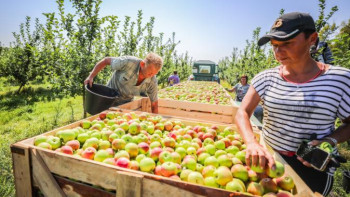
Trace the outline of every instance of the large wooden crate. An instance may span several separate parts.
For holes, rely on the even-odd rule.
[[[203,196],[236,196],[245,197],[246,195],[239,193],[234,193],[224,190],[198,185],[141,172],[109,165],[103,163],[85,159],[49,150],[34,146],[34,137],[16,143],[11,145],[16,191],[16,196],[40,196],[41,193],[45,196],[115,196],[119,197],[123,196],[127,197],[140,196],[146,197],[151,196],[167,196],[171,197],[180,196],[186,197]],[[294,179],[296,183],[296,196],[314,196],[310,190],[298,176],[294,173],[292,169],[287,167],[286,170]],[[212,125],[203,120],[190,121],[169,116],[168,119],[180,120],[186,125]],[[69,125],[48,132],[41,135],[54,135],[57,131],[76,127],[81,124],[82,120]],[[218,125],[221,130],[229,124],[218,123],[214,125]],[[120,109],[111,109],[123,112],[130,112],[130,110]],[[92,120],[98,117],[98,114],[87,119]],[[236,125],[229,125],[234,127]],[[283,161],[277,157],[278,160]]]
[[[230,124],[234,123],[234,118],[238,109],[238,105],[230,105],[230,106],[210,104],[199,103],[186,101],[182,101],[166,99],[158,99],[158,106],[159,114],[166,115],[181,117],[189,119],[201,120],[205,120],[213,122],[217,122]],[[140,111],[151,112],[151,105],[150,100],[146,97],[140,98],[133,101],[117,107],[119,108]]]

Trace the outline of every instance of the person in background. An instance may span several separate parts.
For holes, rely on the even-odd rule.
[[[333,58],[331,50],[326,42],[322,41],[319,40],[319,37],[318,37],[316,42],[315,45],[312,46],[310,52],[312,57],[317,61],[328,64],[333,64],[334,58]]]
[[[158,83],[156,78],[156,74],[161,70],[163,63],[163,59],[158,55],[154,53],[149,53],[144,59],[140,59],[136,57],[131,56],[113,57],[106,57],[97,63],[90,74],[83,83],[92,86],[94,77],[103,69],[108,65],[110,65],[113,72],[112,76],[107,84],[108,87],[112,88],[117,90],[119,94],[118,100],[115,105],[118,105],[129,102],[133,99],[134,96],[138,96],[142,94],[147,94],[151,101],[151,107],[153,113],[158,113]]]
[[[216,81],[219,85],[220,83],[220,79],[218,75],[219,74],[214,74],[213,77],[212,81]]]
[[[318,36],[313,18],[308,13],[292,12],[280,16],[274,23],[268,34],[259,39],[258,43],[259,47],[270,41],[275,58],[281,65],[261,72],[253,78],[251,85],[236,114],[235,121],[239,131],[246,145],[246,162],[248,166],[257,165],[267,168],[275,168],[275,162],[270,152],[259,143],[255,138],[249,118],[258,104],[262,104],[264,111],[264,119],[261,136],[267,145],[280,154],[287,163],[293,169],[312,191],[327,196],[332,189],[335,166],[329,165],[325,171],[319,171],[311,167],[311,164],[295,155],[299,145],[305,140],[309,140],[309,145],[316,146],[324,142],[330,143],[334,148],[333,154],[337,154],[336,144],[350,139],[350,70],[342,67],[330,65],[315,61],[311,56],[310,49],[316,42]],[[337,117],[342,121],[342,125],[337,128],[334,127]]]
[[[179,83],[180,81],[180,79],[177,73],[177,71],[173,71],[173,75],[169,76],[168,81],[168,85],[171,86],[172,86]]]
[[[242,102],[242,101],[248,90],[250,86],[248,83],[248,76],[244,75],[242,75],[240,79],[240,83],[238,83],[231,89],[225,89],[229,92],[235,92],[236,94],[236,101]],[[254,115],[258,120],[261,124],[263,117],[263,108],[259,105],[255,108],[254,113]]]

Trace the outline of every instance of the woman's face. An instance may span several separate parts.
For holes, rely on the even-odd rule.
[[[247,78],[246,77],[242,77],[241,79],[241,83],[242,85],[246,85],[247,83]]]
[[[285,41],[279,41],[272,39],[271,40],[271,44],[273,48],[275,58],[278,61],[283,65],[287,65],[296,63],[305,60],[310,57],[310,47],[315,43],[317,36],[316,32],[313,34],[308,38],[306,40],[304,32],[299,34],[295,38]]]

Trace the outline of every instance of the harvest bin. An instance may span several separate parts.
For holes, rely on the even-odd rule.
[[[45,196],[115,196],[119,197],[124,196],[128,197],[139,196],[147,197],[150,196],[181,196],[185,197],[200,196],[213,196],[217,197],[222,196],[235,196],[244,197],[248,195],[240,193],[233,193],[226,190],[212,188],[187,182],[179,181],[138,171],[118,167],[53,151],[34,146],[33,143],[35,137],[12,144],[11,146],[16,192],[16,196],[37,196],[42,193]],[[311,191],[289,166],[286,166],[286,172],[293,177],[296,185],[295,192],[297,196],[314,196]],[[167,119],[174,120],[180,120],[186,125],[210,125],[214,123],[208,124],[205,119],[192,121],[184,118],[176,118],[168,115]],[[57,131],[76,127],[81,124],[82,120],[66,126],[47,132],[41,135],[54,135]],[[236,129],[234,124],[215,123],[220,129],[230,125]],[[130,112],[130,110],[114,108],[109,110],[124,112]],[[275,155],[276,159],[284,163],[279,155]],[[100,115],[96,115],[86,119],[93,120]]]

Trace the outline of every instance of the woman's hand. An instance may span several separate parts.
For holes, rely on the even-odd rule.
[[[90,77],[90,76],[86,78],[84,82],[85,86],[87,84],[91,85],[89,86],[92,87],[93,81],[93,77]]]
[[[246,152],[246,162],[247,166],[258,166],[258,165],[263,168],[266,168],[267,166],[272,169],[275,169],[275,162],[272,156],[268,151],[268,150],[263,147],[258,143],[256,142],[252,142],[254,143],[245,144],[247,145]]]

